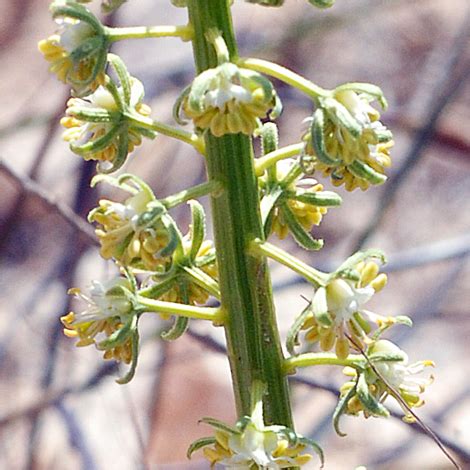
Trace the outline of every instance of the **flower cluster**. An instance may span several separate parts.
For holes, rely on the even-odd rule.
[[[385,317],[372,312],[364,308],[365,304],[386,285],[387,279],[385,273],[379,273],[379,267],[376,262],[368,259],[371,255],[359,252],[346,261],[338,270],[330,275],[328,280],[325,284],[317,288],[310,305],[301,315],[291,330],[290,336],[295,339],[301,330],[305,331],[304,339],[308,343],[318,343],[321,350],[328,351],[334,348],[338,358],[343,359],[349,355],[351,345],[355,348],[369,344],[374,340],[368,336],[372,333],[376,336],[392,325],[399,323],[410,325],[411,321],[406,317],[401,316],[393,317]],[[378,328],[375,332],[373,326]]]
[[[232,63],[226,62],[215,68],[209,69],[203,72],[195,78],[189,90],[182,98],[182,103],[177,103],[177,115],[181,105],[186,116],[192,119],[196,127],[202,129],[209,129],[213,135],[219,137],[226,134],[243,133],[250,136],[260,125],[260,118],[265,118],[270,110],[276,110],[270,114],[273,118],[279,111],[280,103],[272,84],[259,73],[238,67]]]
[[[379,120],[380,116],[379,112],[371,106],[370,102],[377,98],[384,108],[386,104],[381,91],[372,85],[362,84],[349,84],[338,87],[330,96],[319,100],[319,107],[312,116],[310,129],[304,137],[305,145],[305,154],[304,159],[312,168],[331,178],[332,183],[337,186],[344,185],[347,190],[351,191],[359,187],[363,190],[367,189],[370,184],[381,184],[386,180],[385,169],[391,166],[390,149],[393,145],[392,134]]]
[[[84,7],[74,2],[54,2],[51,6],[51,10],[55,19],[59,26],[57,33],[44,40],[40,41],[38,45],[40,51],[51,65],[49,70],[56,74],[59,80],[70,85],[77,96],[84,96],[94,91],[99,85],[103,85],[105,80],[105,71],[108,43],[104,29],[100,22]]]
[[[307,464],[313,457],[312,453],[318,453],[323,461],[323,456],[321,450],[314,442],[296,433],[287,427],[276,425],[266,426],[263,417],[262,401],[257,401],[251,416],[247,416],[237,422],[236,426],[232,427],[213,419],[208,418],[201,420],[215,428],[215,436],[211,438],[204,438],[194,442],[188,451],[188,458],[194,452],[202,448],[205,457],[210,463],[212,469],[217,464],[227,468],[266,469],[278,470],[293,467],[301,467]]]
[[[101,199],[98,207],[91,211],[88,218],[90,222],[95,222],[99,224],[96,230],[101,246],[100,252],[103,258],[108,259],[114,258],[121,266],[149,271],[157,271],[171,262],[171,255],[175,245],[171,241],[171,228],[175,226],[164,206],[156,200],[150,188],[142,181],[134,176],[125,174],[115,181],[116,185],[133,193],[123,204]]]
[[[153,138],[155,133],[147,129],[140,122],[129,118],[132,114],[138,117],[148,117],[151,111],[149,107],[142,102],[144,95],[144,89],[140,81],[132,77],[128,83],[123,84],[120,88],[100,86],[95,92],[84,98],[73,98],[69,100],[65,117],[60,122],[66,129],[62,137],[70,143],[71,150],[81,156],[86,160],[97,160],[100,164],[100,170],[104,172],[116,171],[124,162],[128,154],[142,142],[142,136]]]
[[[79,299],[86,303],[86,309],[79,313],[71,312],[61,318],[66,336],[79,339],[75,346],[81,347],[95,344],[99,349],[104,350],[104,358],[130,363],[132,359],[133,324],[135,316],[132,301],[132,288],[128,280],[121,278],[116,278],[104,284],[94,280],[87,294],[83,294],[79,288],[70,289],[69,293],[73,294]],[[97,336],[102,336],[101,340],[97,344]]]
[[[431,361],[427,360],[409,364],[408,355],[393,343],[387,340],[377,340],[367,350],[368,362],[364,369],[347,367],[344,372],[352,378],[341,387],[341,396],[336,414],[338,420],[341,413],[356,415],[361,412],[367,417],[372,416],[382,416],[386,417],[390,414],[383,404],[388,395],[394,397],[405,411],[405,421],[413,422],[414,418],[410,412],[410,408],[422,406],[425,402],[420,396],[433,381],[433,376],[426,378],[419,376],[426,368],[435,364]]]
[[[304,178],[299,164],[291,159],[279,162],[269,170],[267,175],[259,180],[262,200],[261,208],[265,234],[268,236],[273,231],[281,240],[291,233],[299,244],[307,249],[320,249],[323,241],[313,239],[309,233],[315,225],[319,225],[323,216],[327,213],[328,207],[334,207],[341,204],[341,198],[335,193],[323,190],[323,186],[313,179],[309,178]]]

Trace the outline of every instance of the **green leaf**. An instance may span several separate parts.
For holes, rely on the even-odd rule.
[[[298,244],[302,247],[308,250],[312,250],[317,251],[323,247],[323,240],[315,239],[308,233],[298,221],[295,215],[289,207],[287,203],[282,203],[280,206],[285,221],[289,228],[291,233]]]

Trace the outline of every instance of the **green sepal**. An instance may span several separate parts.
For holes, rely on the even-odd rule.
[[[169,237],[169,241],[166,246],[159,251],[157,255],[164,257],[172,255],[177,250],[181,252],[183,251],[182,244],[183,246],[182,235],[172,217],[167,213],[162,216],[161,220],[167,231]]]
[[[102,12],[106,14],[110,14],[116,10],[126,2],[128,0],[106,0],[102,2],[101,7]]]
[[[390,353],[377,352],[379,353],[372,353],[368,355],[368,359],[373,363],[378,362],[401,362],[405,361],[407,356],[405,355],[407,354],[402,351],[398,352]]]
[[[134,377],[138,362],[139,344],[139,335],[137,327],[133,333],[131,338],[132,350],[132,358],[131,365],[127,373],[123,377],[116,380],[117,384],[125,384],[129,383],[132,379]]]
[[[152,201],[151,206],[149,204],[146,211],[139,215],[136,222],[136,229],[143,229],[151,227],[155,225],[162,217],[166,212],[166,208],[158,201]]]
[[[212,80],[217,77],[220,68],[229,64],[223,64],[225,65],[215,68],[206,70],[196,77],[193,82],[190,89],[188,96],[188,103],[190,108],[196,112],[204,112],[204,100],[205,94],[209,88]]]
[[[411,318],[405,315],[399,315],[395,317],[394,316],[395,324],[399,324],[411,327],[413,326],[413,322]]]
[[[303,227],[298,221],[295,215],[289,207],[287,203],[283,202],[280,206],[282,213],[284,219],[288,227],[296,242],[302,247],[308,250],[316,251],[321,249],[323,246],[323,240],[318,239],[314,239]]]
[[[287,188],[296,180],[302,175],[302,169],[301,165],[297,162],[295,162],[289,169],[287,173],[280,182],[283,188]]]
[[[369,387],[366,380],[365,374],[360,374],[357,383],[357,395],[365,409],[375,416],[386,417],[387,419],[390,415],[389,411],[380,403],[373,396],[369,391]]]
[[[386,143],[392,140],[393,138],[393,134],[390,130],[386,129],[384,129],[378,130],[374,129],[374,133],[377,139],[378,144],[379,143]]]
[[[388,179],[385,175],[376,171],[372,167],[365,163],[359,160],[355,160],[347,167],[350,172],[354,175],[358,177],[366,180],[375,185],[379,185],[384,183]]]
[[[104,340],[96,344],[98,350],[106,350],[120,345],[125,342],[134,331],[137,327],[138,317],[134,313],[124,325],[123,327],[117,330]]]
[[[187,330],[189,322],[189,318],[182,316],[176,316],[173,325],[167,330],[160,333],[161,338],[167,341],[173,341],[177,339],[183,335]]]
[[[190,267],[184,266],[183,268],[189,278],[190,282],[193,282],[220,300],[220,291],[219,287],[218,282],[202,270],[195,266]]]
[[[355,119],[347,108],[337,100],[333,98],[323,98],[321,105],[328,115],[330,119],[338,125],[346,129],[353,137],[357,138],[361,135],[363,128],[360,122]]]
[[[115,71],[121,85],[125,104],[128,106],[130,105],[131,95],[131,91],[130,76],[128,71],[122,59],[118,56],[111,53],[107,55],[108,60],[112,66]]]
[[[338,91],[343,91],[350,90],[358,93],[362,93],[367,95],[373,99],[377,100],[380,104],[383,109],[386,110],[388,105],[381,88],[375,85],[367,83],[357,83],[347,83],[339,86],[335,88],[335,92]]]
[[[342,198],[336,193],[331,191],[324,191],[310,192],[300,189],[296,191],[286,192],[286,198],[291,199],[311,205],[321,207],[331,207],[340,206],[342,202]]]
[[[202,448],[207,446],[216,444],[216,438],[211,436],[212,437],[206,437],[200,438],[193,442],[188,448],[186,455],[188,459],[191,459],[193,453],[201,449]]]
[[[177,280],[177,276],[173,275],[169,275],[161,280],[156,284],[142,290],[138,292],[138,295],[142,296],[142,297],[154,299],[158,300],[162,296],[174,286]]]
[[[189,256],[191,261],[195,260],[203,242],[205,238],[206,227],[205,214],[203,207],[197,200],[191,200],[187,202],[189,203],[191,210],[191,246]]]
[[[85,122],[104,123],[117,122],[120,117],[120,113],[110,112],[102,109],[98,109],[89,107],[79,106],[72,106],[67,109],[67,115]]]
[[[274,215],[274,210],[278,202],[283,195],[283,191],[281,187],[276,186],[266,194],[263,197],[260,204],[261,217],[263,226],[264,234],[266,238],[269,236],[272,230],[272,226]]]
[[[92,55],[99,53],[103,48],[104,38],[100,36],[93,36],[81,42],[79,46],[74,49],[70,54],[70,57],[73,63],[83,60],[90,57]],[[86,80],[87,82],[92,80]]]
[[[283,5],[284,1],[285,0],[245,0],[249,3],[258,4],[263,6],[272,7],[278,7]]]
[[[287,333],[286,342],[286,348],[290,355],[296,355],[295,347],[300,345],[298,337],[299,334],[305,321],[311,312],[311,304],[309,304],[297,317],[292,325],[289,329]]]
[[[81,156],[86,156],[103,150],[109,146],[120,132],[122,130],[122,126],[118,125],[115,125],[104,135],[98,139],[93,141],[90,141],[82,145],[76,145],[72,143],[69,146],[71,151]]]
[[[362,316],[360,312],[355,312],[353,316],[354,321],[357,323],[356,328],[358,327],[363,330],[363,331],[366,335],[370,333],[372,328],[368,321]],[[361,331],[357,332],[360,333],[360,332]]]
[[[348,258],[330,275],[330,279],[338,278],[343,277],[345,272],[354,270],[357,264],[370,258],[376,259],[382,264],[386,264],[386,259],[385,255],[382,250],[376,249],[369,249],[364,251],[359,251],[354,254]]]
[[[101,162],[98,165],[98,171],[105,174],[109,174],[114,172],[121,168],[124,164],[127,158],[128,154],[128,145],[129,139],[127,126],[121,124],[121,130],[118,137],[117,153],[115,159],[111,163],[111,167],[106,169],[103,166]]]
[[[325,458],[323,450],[317,443],[310,439],[302,436],[302,437],[297,438],[299,443],[310,447],[315,451],[318,456],[320,460],[320,464],[321,464],[320,468],[323,468],[324,464]]]
[[[229,434],[240,434],[240,430],[236,427],[231,426],[221,421],[214,418],[208,417],[204,417],[199,420],[200,423],[204,423],[209,425],[215,429],[225,432]]]
[[[105,31],[103,26],[100,21],[96,18],[90,10],[83,6],[73,1],[67,0],[65,4],[62,2],[53,2],[50,6],[50,10],[54,19],[61,17],[67,17],[75,19],[86,22],[95,29],[96,33],[100,35],[105,35]]]
[[[346,412],[348,403],[351,398],[356,394],[356,385],[354,385],[346,394],[340,397],[337,405],[333,413],[333,426],[337,434],[341,437],[345,437],[347,434],[341,431],[339,427],[339,423],[342,416]]]
[[[312,311],[317,322],[322,326],[327,327],[332,327],[333,323],[331,316],[328,311],[327,296],[327,291],[325,287],[321,286],[316,291],[313,297],[312,302]]]
[[[315,152],[316,157],[324,164],[330,166],[335,166],[341,163],[341,161],[332,157],[327,153],[324,135],[325,127],[325,112],[322,108],[318,108],[314,113],[310,131],[311,133],[312,144]]]
[[[133,194],[136,194],[141,191],[144,192],[148,199],[156,201],[155,196],[150,186],[139,177],[130,173],[122,173],[116,180],[119,187]],[[110,178],[114,178],[104,175],[102,176],[96,176],[94,179],[99,177],[109,182]],[[130,181],[138,188],[137,191],[129,185],[125,184],[128,181]],[[154,203],[150,202],[149,206]]]
[[[188,122],[187,120],[182,118],[181,115],[181,110],[184,100],[187,98],[191,91],[191,85],[188,85],[180,94],[175,102],[173,106],[172,114],[174,119],[178,124],[182,125],[186,125]]]
[[[277,119],[282,113],[283,109],[283,105],[281,100],[279,96],[276,91],[273,91],[273,94],[274,104],[269,114],[270,119]]]
[[[275,123],[271,122],[263,124],[260,130],[261,144],[261,152],[263,156],[269,153],[274,151],[278,149],[279,140],[278,129]]]
[[[256,83],[262,87],[264,94],[266,98],[274,98],[274,88],[271,82],[265,77],[259,73],[251,70],[241,68],[243,69],[238,69],[241,77],[242,77],[248,80]],[[281,109],[282,111],[282,104]]]
[[[333,6],[335,1],[336,0],[308,0],[310,4],[318,8],[323,9],[329,8]]]

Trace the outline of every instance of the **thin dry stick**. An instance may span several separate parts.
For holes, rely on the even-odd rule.
[[[38,198],[45,204],[56,212],[74,228],[86,237],[88,242],[98,246],[98,242],[90,225],[80,217],[67,205],[59,201],[56,197],[52,196],[32,179],[25,175],[21,175],[3,160],[0,160],[0,171],[7,175],[10,179],[14,181],[23,192],[34,196]]]
[[[399,393],[384,377],[378,370],[369,358],[362,346],[354,340],[351,336],[346,333],[344,333],[353,346],[361,353],[377,377],[384,383],[388,390],[388,391],[415,420],[425,432],[436,444],[448,459],[455,467],[458,470],[462,470],[460,466],[446,448],[438,436],[409,406]]]

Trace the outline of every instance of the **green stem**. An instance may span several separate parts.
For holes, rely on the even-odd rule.
[[[264,173],[269,168],[279,161],[285,159],[295,156],[301,153],[304,147],[304,143],[300,143],[296,144],[293,144],[276,150],[271,152],[256,160],[255,165],[256,176],[261,177]]]
[[[198,285],[209,292],[213,296],[218,299],[220,298],[220,291],[218,283],[211,277],[202,270],[194,266],[192,267],[183,267],[184,271],[190,276],[192,281],[193,281]]]
[[[363,355],[350,355],[344,359],[339,359],[334,353],[307,353],[287,358],[284,362],[284,370],[287,375],[295,372],[296,368],[323,365],[334,365],[354,367],[363,366],[365,362]]]
[[[254,158],[251,138],[242,134],[232,134],[216,137],[205,131],[207,172],[210,181],[220,181],[224,189],[211,197],[215,242],[219,272],[219,283],[221,294],[221,303],[227,315],[224,325],[238,417],[251,414],[251,397],[254,381],[261,381],[267,387],[263,402],[266,422],[293,427],[287,379],[283,373],[282,366],[284,360],[274,310],[271,284],[266,258],[249,254],[247,248],[254,239],[263,237],[263,233],[260,214],[257,181],[254,169]],[[188,0],[189,16],[195,31],[193,46],[197,73],[218,66],[217,54],[213,46],[207,39],[206,32],[215,29],[219,30],[226,44],[232,61],[236,60],[238,53],[232,26],[229,0],[211,0],[209,8],[207,0]]]
[[[256,71],[276,78],[293,87],[298,89],[314,100],[320,97],[326,97],[331,93],[296,73],[282,66],[262,59],[245,58],[237,60],[237,64],[241,67]]]
[[[179,205],[192,199],[197,199],[201,197],[209,194],[213,194],[218,192],[222,190],[222,185],[217,181],[210,181],[203,183],[187,189],[167,197],[161,200],[162,204],[168,209],[170,209]]]
[[[140,306],[145,307],[146,311],[159,313],[170,314],[198,319],[209,320],[215,323],[220,324],[224,322],[225,316],[223,309],[219,308],[193,306],[184,304],[155,300],[140,296],[137,296],[136,300]]]
[[[251,242],[250,247],[250,253],[266,256],[286,266],[306,279],[310,283],[317,287],[326,285],[328,279],[328,275],[306,264],[287,252],[266,241],[262,241],[261,239],[256,239]]]
[[[133,114],[127,114],[126,116],[128,120],[138,126],[155,131],[159,133],[176,139],[191,145],[200,153],[204,155],[205,153],[205,148],[204,141],[197,135],[193,133],[185,131],[149,118]]]
[[[106,34],[109,41],[113,42],[128,39],[154,38],[169,37],[179,37],[184,41],[190,41],[193,37],[193,28],[189,25],[182,25],[178,26],[168,25],[170,26],[134,27],[126,27],[106,28]]]

